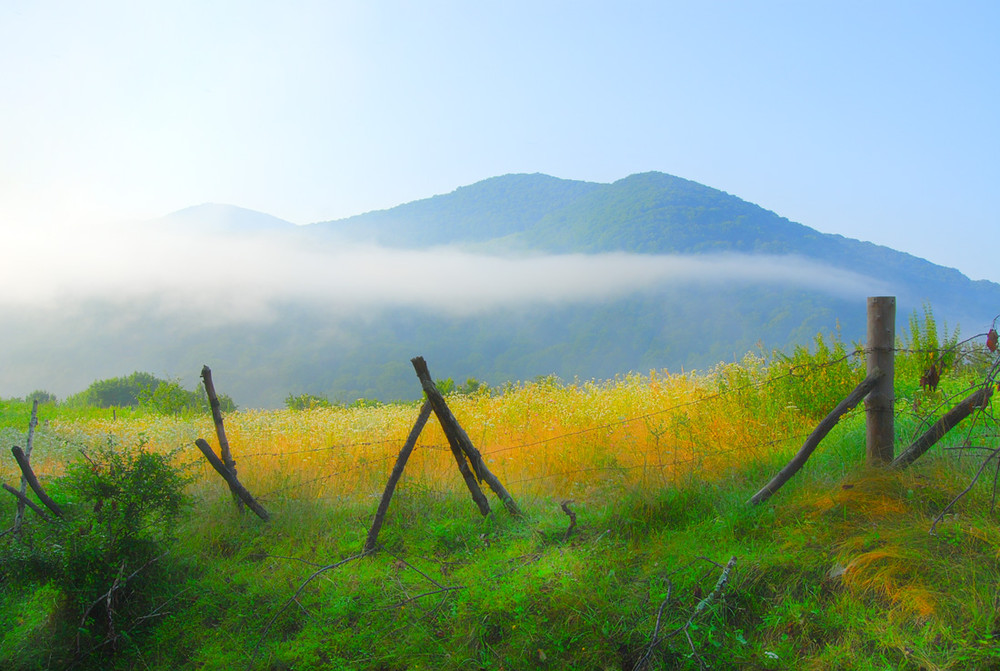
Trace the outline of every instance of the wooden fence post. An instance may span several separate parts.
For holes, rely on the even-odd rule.
[[[458,457],[464,453],[472,467],[476,479],[486,482],[502,502],[513,517],[521,517],[522,513],[509,493],[498,479],[488,468],[480,453],[474,446],[464,430],[455,418],[444,398],[435,386],[423,357],[416,357],[411,360],[428,400],[431,404],[450,443],[461,468],[462,462]],[[477,499],[484,516],[488,514]],[[466,475],[467,484],[469,479]]]
[[[201,374],[207,394],[220,448],[222,462],[235,478],[237,474],[236,463],[232,456],[225,432],[220,403],[215,389],[210,368],[204,364]],[[238,510],[243,513],[243,500],[234,489],[232,493]]]
[[[980,388],[964,399],[946,413],[931,427],[890,463],[892,468],[906,468],[927,451],[947,433],[975,411],[986,406],[993,392],[993,386],[992,384]]]
[[[841,417],[856,406],[878,383],[882,376],[881,372],[876,369],[827,415],[813,431],[793,459],[766,485],[749,500],[749,505],[757,505],[767,500],[794,476],[806,462],[820,443],[839,421]]]
[[[238,508],[243,513],[243,502],[264,521],[269,521],[269,515],[262,505],[256,501],[246,488],[239,481],[234,471],[229,470],[221,460],[216,456],[211,447],[205,440],[199,438],[195,440],[195,444],[213,467],[223,478],[227,482],[234,497],[238,497],[241,504]]]
[[[865,400],[866,417],[866,451],[868,464],[872,466],[882,466],[892,463],[894,456],[894,363],[896,298],[891,296],[868,297],[867,304],[867,374],[871,375],[876,369],[882,372],[882,376]]]
[[[484,517],[489,516],[492,512],[488,501],[480,486],[476,476],[471,470],[459,440],[453,429],[458,423],[431,379],[425,362],[422,357],[417,357],[410,360],[417,371],[428,402],[437,416],[448,441],[453,457],[473,500]],[[426,377],[427,383],[421,377],[421,370]]]
[[[42,503],[58,517],[63,518],[63,512],[59,506],[46,493],[37,479],[23,450],[18,446],[14,446],[11,450],[24,478]]]
[[[27,479],[22,475],[20,487],[17,507],[13,529],[15,533],[19,532],[23,522],[25,507],[27,488]],[[36,397],[33,401],[26,443],[24,453],[26,461],[30,462],[30,457],[33,446],[34,431],[38,422],[37,416],[38,404],[38,400]]]
[[[361,553],[366,555],[374,552],[378,536],[396,486],[403,473],[407,461],[415,446],[420,434],[432,412],[432,407],[429,401],[425,401],[420,411],[417,419],[406,441],[397,458],[396,462],[388,480]]]

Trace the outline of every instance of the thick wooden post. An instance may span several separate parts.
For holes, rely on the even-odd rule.
[[[882,466],[892,463],[894,456],[894,360],[896,297],[869,297],[867,303],[867,372],[869,376],[876,370],[881,371],[883,375],[865,400],[866,415],[866,451],[868,464],[872,466]]]
[[[28,459],[22,449],[18,446],[14,446],[10,449],[26,481],[42,503],[57,516],[63,518],[63,512],[59,506],[48,495],[42,487],[30,466]]]

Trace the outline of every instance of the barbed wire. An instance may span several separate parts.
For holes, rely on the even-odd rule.
[[[804,379],[822,370],[839,365],[853,358],[865,357],[873,348],[858,347],[826,361],[793,363],[793,356],[778,355],[778,359],[766,362],[758,369],[747,370],[748,376],[735,385],[725,378],[728,367],[739,366],[740,362],[721,364],[711,371],[706,379],[716,390],[685,401],[647,412],[534,440],[482,450],[484,458],[518,450],[527,450],[593,433],[609,431],[635,422],[646,422],[655,417],[679,412],[729,396],[762,389],[790,378]],[[368,440],[286,451],[272,449],[234,455],[243,463],[258,458],[282,458],[335,451],[347,452],[355,450],[382,447],[400,442],[402,438],[387,438],[380,440]],[[628,471],[644,468],[660,469],[684,465],[707,458],[700,455],[661,464],[598,466],[574,469],[514,480],[512,485],[562,477],[585,472]],[[263,499],[311,486],[364,469],[378,466],[396,458],[395,453],[368,459],[334,472],[274,489],[263,495]],[[937,356],[962,350],[968,352],[970,343],[987,335],[979,334],[947,347],[932,348],[895,347],[890,350],[898,354],[933,354]],[[751,452],[780,443],[803,438],[809,434],[791,434],[774,439],[728,449],[714,449],[712,457],[738,452]],[[63,445],[85,451],[96,446],[63,436],[58,439]],[[420,449],[449,450],[449,445],[419,443]],[[943,400],[930,411],[935,412],[948,401]],[[173,448],[178,452],[188,446],[186,442]],[[930,423],[926,416],[917,415],[924,424]],[[897,406],[910,399],[896,398]],[[775,374],[774,369],[786,368],[783,373]],[[109,431],[109,439],[113,439],[113,432]]]

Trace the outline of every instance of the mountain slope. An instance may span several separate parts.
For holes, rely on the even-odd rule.
[[[152,223],[158,226],[189,233],[204,234],[231,234],[238,235],[288,231],[294,229],[295,225],[289,222],[267,214],[230,205],[209,203],[187,208],[170,214]]]
[[[938,321],[961,326],[967,336],[985,329],[1000,309],[1000,284],[971,281],[958,272],[888,248],[817,231],[718,190],[662,173],[644,173],[603,185],[535,174],[494,177],[446,194],[343,220],[302,226],[233,206],[199,205],[148,225],[157,235],[137,236],[125,255],[108,255],[47,299],[0,305],[6,327],[0,334],[6,360],[0,395],[22,395],[43,388],[62,397],[85,388],[90,381],[144,370],[194,386],[203,364],[211,365],[220,389],[243,407],[278,407],[290,393],[317,393],[336,400],[417,398],[421,392],[408,360],[424,354],[437,377],[476,378],[492,385],[544,375],[587,379],[652,369],[706,369],[762,346],[766,351],[810,343],[817,332],[839,330],[846,342],[864,340],[866,295],[896,295],[899,334],[911,313],[931,304]],[[653,272],[606,294],[596,290],[639,267]],[[110,273],[120,256],[137,258],[120,278]],[[487,300],[500,287],[513,287],[504,300]]]
[[[360,241],[392,246],[418,248],[455,244],[485,242],[528,230],[551,211],[571,204],[587,193],[600,189],[602,185],[579,181],[564,180],[540,174],[527,175],[509,175],[492,178],[458,189],[452,193],[404,204],[387,210],[377,211],[337,221],[314,224],[310,228]]]
[[[311,225],[319,230],[400,247],[421,248],[444,244],[466,244],[482,250],[529,250],[535,253],[582,253],[621,252],[648,254],[698,254],[725,253],[795,255],[871,277],[874,290],[896,294],[905,310],[931,303],[953,322],[983,319],[984,314],[1000,309],[1000,285],[984,281],[973,282],[959,272],[889,248],[817,231],[717,189],[663,173],[649,172],[630,176],[607,185],[558,179],[544,175],[508,175],[485,180],[447,194],[348,219]]]

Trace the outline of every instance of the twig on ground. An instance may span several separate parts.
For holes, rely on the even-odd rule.
[[[400,608],[410,603],[427,596],[431,596],[437,594],[466,589],[466,585],[458,585],[456,586],[442,587],[438,589],[422,593],[406,599],[395,604],[381,608],[375,609],[379,611],[386,610],[391,610]]]
[[[958,501],[962,498],[972,489],[991,460],[1000,456],[1000,450],[994,450],[982,463],[967,488],[957,495],[939,514],[932,523],[929,531],[930,535],[934,535],[936,526],[941,522],[944,517],[954,506]]]
[[[576,525],[577,519],[575,512],[570,509],[569,504],[575,502],[571,500],[566,500],[561,503],[561,508],[570,519],[570,523],[564,535],[564,541],[568,540]]]
[[[672,589],[671,583],[667,597],[661,605],[659,609],[653,635],[645,653],[633,667],[633,671],[641,671],[646,668],[653,653],[660,643],[681,633],[685,634],[694,655],[701,667],[705,669],[705,665],[698,653],[689,632],[694,620],[706,611],[711,605],[724,591],[732,571],[735,567],[737,562],[737,556],[732,556],[724,568],[712,592],[699,601],[692,613],[684,625],[659,638],[657,636],[663,609],[669,600]],[[718,564],[706,558],[702,557],[704,559],[718,566]]]
[[[395,559],[397,563],[401,564],[407,567],[423,577],[437,587],[443,588],[445,587],[422,571],[418,569],[410,563],[406,561],[394,554],[383,549],[382,551]]]
[[[257,643],[250,657],[247,669],[252,669],[255,660],[265,637],[282,612],[293,602],[298,603],[298,598],[308,584],[327,571],[333,570],[353,561],[366,556],[363,552],[344,559],[339,562],[321,567],[309,576],[298,588],[295,592],[275,613],[265,626]]]
[[[668,584],[667,595],[661,603],[658,609],[655,625],[650,640],[645,653],[637,662],[633,668],[633,671],[640,671],[646,667],[652,654],[660,641],[659,634],[663,610],[670,600],[673,588],[673,584],[668,580]]]

